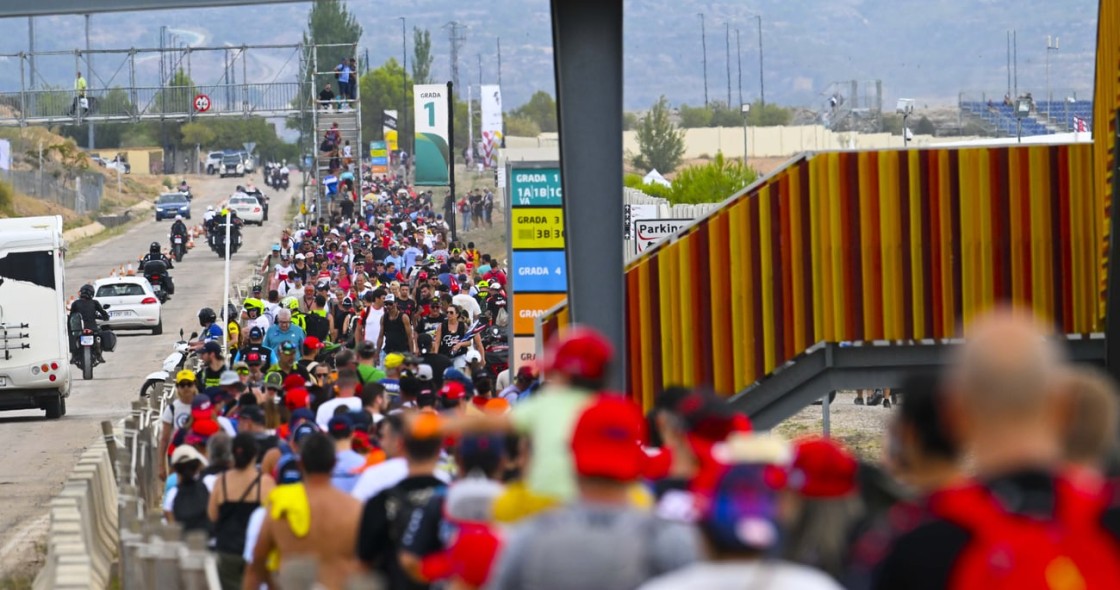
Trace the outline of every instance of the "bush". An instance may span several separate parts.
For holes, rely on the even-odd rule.
[[[666,197],[672,204],[688,204],[721,202],[754,182],[758,176],[756,172],[738,160],[726,160],[722,153],[717,153],[714,160],[706,164],[686,168],[680,171],[673,181],[670,196]]]
[[[662,198],[668,200],[672,200],[672,188],[660,184],[652,183],[645,183],[642,176],[631,173],[624,175],[624,186],[638,190],[653,197]]]
[[[6,182],[0,181],[0,214],[10,217],[15,216],[13,197],[14,191],[11,184]]]
[[[169,189],[173,188],[174,184],[173,180],[169,177],[165,177],[161,180],[162,185]]]

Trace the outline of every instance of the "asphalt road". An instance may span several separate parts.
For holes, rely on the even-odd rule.
[[[93,381],[82,381],[80,369],[74,368],[72,393],[67,401],[67,414],[61,420],[49,421],[41,410],[0,413],[0,445],[4,459],[0,463],[0,577],[26,562],[45,534],[49,501],[59,490],[81,453],[99,438],[102,420],[118,421],[127,415],[147,374],[161,369],[162,360],[171,352],[181,327],[187,334],[198,329],[197,311],[204,306],[219,309],[223,292],[224,262],[199,239],[195,246],[171,272],[177,293],[162,308],[164,334],[118,331],[118,344],[114,353],[105,353],[107,363],[95,368]],[[142,257],[153,240],[167,247],[170,221],[155,222],[153,213],[149,219],[110,239],[84,251],[67,262],[66,293],[76,295],[80,285],[109,275],[112,269]],[[278,241],[280,224],[286,215],[292,192],[279,193],[260,186],[270,197],[270,220],[262,227],[251,226],[243,230],[243,247],[233,258],[231,281],[248,276],[274,242]],[[206,177],[187,177],[195,195],[189,225],[200,224],[207,205],[215,205],[226,198],[235,187],[249,179]]]

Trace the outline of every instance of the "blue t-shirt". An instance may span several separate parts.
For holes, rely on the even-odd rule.
[[[338,79],[339,83],[348,83],[351,75],[351,70],[349,66],[341,63],[341,67]]]
[[[361,474],[361,468],[366,464],[366,459],[360,454],[352,450],[345,450],[340,452],[336,453],[336,463],[331,476],[332,485],[338,489],[348,494],[351,492],[358,478]]]
[[[215,323],[213,323],[204,330],[200,337],[203,342],[216,341],[221,341],[223,337],[223,330]]]
[[[338,178],[333,175],[329,175],[324,177],[322,182],[327,191],[327,195],[333,195],[337,193],[338,185]]]

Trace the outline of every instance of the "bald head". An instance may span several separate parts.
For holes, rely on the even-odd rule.
[[[1056,343],[1046,337],[1046,332],[1042,325],[1026,313],[1010,310],[1000,310],[979,318],[971,327],[969,336],[954,364],[953,377],[955,388],[966,397],[969,406],[993,418],[1003,415],[1015,415],[1044,409],[1054,393],[1060,390],[1064,361],[1062,352]]]

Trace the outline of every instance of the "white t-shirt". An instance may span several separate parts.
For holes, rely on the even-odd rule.
[[[351,496],[364,503],[381,492],[394,486],[404,480],[408,475],[408,464],[406,459],[397,457],[387,460],[364,471],[358,479],[351,491]],[[451,483],[451,477],[446,472],[437,469],[434,476],[447,483]]]
[[[282,274],[291,277],[294,271],[294,266],[290,263],[287,265],[277,264],[274,266],[274,270],[277,275],[281,275]]]
[[[270,319],[266,313],[263,313],[255,319],[251,320],[244,329],[246,333],[253,327],[260,327],[262,331],[266,334],[271,325]]]
[[[191,404],[183,402],[176,397],[170,405],[166,406],[161,417],[161,421],[172,425],[172,430],[180,428],[187,422],[191,415]]]
[[[263,526],[264,520],[266,516],[266,509],[262,507],[258,507],[252,514],[247,525],[245,544],[243,552],[243,557],[248,565],[253,562],[253,553],[258,540],[260,531]]]
[[[473,322],[482,312],[482,311],[476,299],[466,294],[460,293],[452,297],[452,303],[464,309],[468,313],[469,322]]]
[[[347,397],[343,398],[335,398],[327,401],[320,405],[316,414],[316,422],[322,430],[326,430],[329,422],[338,407],[346,406],[351,412],[356,412],[362,408],[361,399],[356,397]]]
[[[364,341],[376,344],[381,331],[381,321],[385,311],[384,307],[377,309],[370,306],[365,322]]]
[[[840,590],[841,586],[823,572],[797,564],[778,560],[765,561],[699,562],[653,579],[640,586],[638,590],[675,590],[683,588],[702,588],[706,590],[740,590],[747,588],[762,590],[795,588],[799,590]]]

